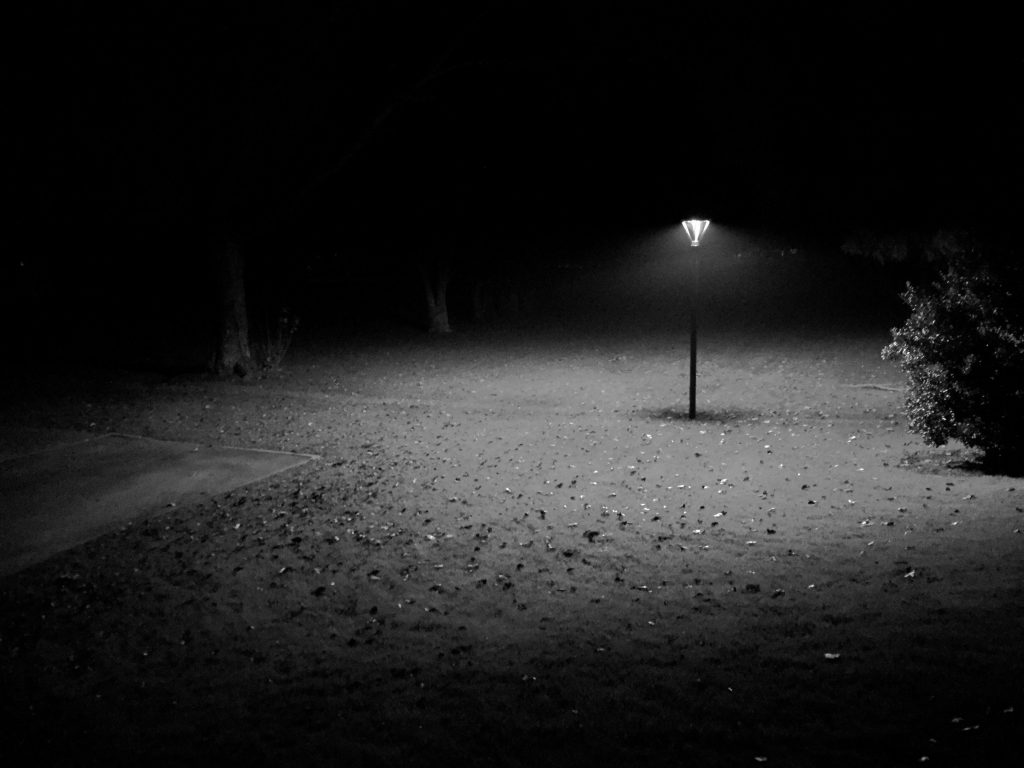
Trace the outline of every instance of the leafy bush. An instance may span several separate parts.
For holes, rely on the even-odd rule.
[[[911,429],[921,434],[931,445],[942,445],[955,438],[968,447],[983,450],[986,461],[999,466],[1021,466],[1024,461],[1024,294],[1020,271],[973,266],[962,258],[953,260],[935,283],[922,289],[908,285],[903,297],[912,314],[902,326],[893,330],[893,342],[883,350],[883,358],[898,360],[908,378],[907,404]]]

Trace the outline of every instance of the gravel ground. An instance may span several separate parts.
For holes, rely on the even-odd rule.
[[[299,345],[283,370],[251,383],[96,371],[65,372],[9,383],[2,423],[40,428],[38,442],[104,432],[317,454],[318,459],[294,471],[138,522],[0,582],[0,743],[6,765],[124,764],[581,766],[610,765],[930,765],[1000,764],[1021,728],[1024,624],[1024,485],[1016,478],[981,474],[958,447],[932,450],[906,431],[899,371],[877,357],[886,336],[867,333],[711,337],[702,351],[700,419],[684,419],[686,387],[679,343],[661,339],[478,331],[444,339],[380,336],[340,346]],[[0,456],[33,447],[0,439]]]

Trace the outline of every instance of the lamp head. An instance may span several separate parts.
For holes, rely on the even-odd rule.
[[[691,246],[697,247],[700,243],[700,239],[706,232],[710,224],[710,220],[692,219],[681,222],[690,240]]]

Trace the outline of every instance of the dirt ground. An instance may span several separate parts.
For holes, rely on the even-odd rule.
[[[1014,761],[1024,704],[1024,479],[978,473],[958,448],[931,449],[906,430],[899,370],[878,358],[885,333],[820,331],[816,333],[707,336],[702,345],[699,420],[686,420],[685,338],[481,331],[444,338],[381,335],[338,347],[299,345],[282,371],[253,383],[104,372],[55,374],[5,397],[5,423],[304,452],[321,457],[300,468],[195,505],[171,509],[0,581],[0,751],[29,765],[148,765],[783,766],[996,765]]]

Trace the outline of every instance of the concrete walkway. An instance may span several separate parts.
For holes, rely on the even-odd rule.
[[[313,456],[260,450],[209,447],[126,435],[111,434],[56,446],[25,455],[0,457],[0,576],[15,572],[115,529],[145,514],[215,495],[306,463]]]

